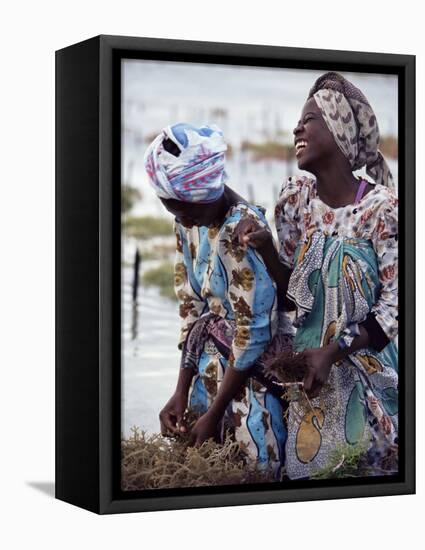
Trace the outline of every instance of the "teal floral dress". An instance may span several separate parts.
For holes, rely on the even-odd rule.
[[[218,325],[227,326],[229,334],[223,336],[223,341],[230,342],[230,354],[223,354],[214,343],[213,338],[208,338],[196,363],[196,370],[190,393],[190,409],[201,415],[206,412],[217,394],[226,369],[230,365],[239,370],[246,370],[252,366],[276,333],[278,316],[275,283],[269,275],[261,257],[254,249],[239,246],[235,239],[234,230],[240,220],[246,217],[252,217],[263,227],[267,223],[261,210],[243,203],[229,209],[221,228],[194,227],[189,230],[176,222],[175,229],[177,244],[175,267],[175,290],[178,298],[181,324],[180,346],[184,352],[186,339],[193,337],[204,320],[208,326],[214,318],[227,321]],[[224,425],[232,429],[236,439],[249,456],[262,466],[271,468],[278,478],[284,459],[284,450],[286,435],[281,401],[256,380],[249,378],[245,386],[229,405]]]
[[[371,475],[379,475],[389,473],[386,465],[397,451],[398,409],[398,360],[395,340],[398,325],[397,290],[398,247],[397,198],[388,188],[378,184],[357,203],[339,208],[331,208],[318,198],[315,179],[300,177],[289,179],[283,186],[276,209],[276,219],[281,261],[293,270],[288,287],[288,296],[296,306],[295,325],[297,329],[294,344],[295,351],[321,347],[339,339],[347,347],[359,332],[359,326],[372,314],[386,340],[383,349],[366,348],[358,351],[332,366],[328,380],[318,396],[307,403],[295,400],[290,403],[288,421],[288,437],[286,445],[286,472],[291,479],[306,478],[328,465],[333,453],[346,445],[363,444],[368,451]]]

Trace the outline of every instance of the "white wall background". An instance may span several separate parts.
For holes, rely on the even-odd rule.
[[[423,32],[418,2],[407,0],[403,2],[359,0],[348,4],[340,0],[289,2],[216,1],[207,4],[193,0],[179,2],[168,0],[101,2],[97,0],[50,1],[3,3],[0,21],[1,61],[0,106],[1,174],[0,225],[1,264],[0,275],[0,442],[1,514],[0,543],[3,548],[84,549],[96,546],[113,549],[131,547],[188,548],[291,548],[372,548],[399,549],[422,533],[424,494],[424,443],[423,428],[424,400],[419,390],[418,417],[418,496],[412,496],[245,507],[99,517],[53,499],[54,450],[54,50],[101,33],[258,44],[416,54],[418,88],[417,174],[418,236],[425,230],[425,218],[419,209],[425,198],[422,153],[425,149],[423,98],[425,94]],[[423,355],[418,347],[417,380],[419,389],[424,388]],[[424,291],[418,288],[418,314],[425,305]],[[418,281],[424,265],[418,249]],[[418,341],[424,325],[418,318]]]

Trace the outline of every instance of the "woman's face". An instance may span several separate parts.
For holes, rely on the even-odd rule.
[[[303,170],[309,171],[314,173],[316,167],[320,166],[323,160],[339,151],[339,149],[332,134],[328,128],[317,104],[313,97],[306,102],[302,111],[301,118],[296,127],[293,131],[294,135],[294,143],[296,150],[296,156],[298,163],[298,167]]]
[[[172,199],[161,199],[161,201],[170,213],[175,216],[177,222],[182,224],[185,228],[191,228],[194,226],[203,226],[210,227],[217,226],[220,222],[220,214],[222,210],[221,205],[221,199],[212,203],[204,204],[188,203]]]

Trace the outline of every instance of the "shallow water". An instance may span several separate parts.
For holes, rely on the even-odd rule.
[[[177,312],[177,303],[162,297],[156,287],[139,286],[139,294],[136,306],[132,302],[132,283],[133,273],[131,268],[125,266],[122,271],[123,277],[122,293],[123,337],[122,362],[122,430],[125,435],[129,435],[131,427],[135,425],[142,429],[152,433],[159,432],[159,412],[173,392],[177,378],[180,358],[180,352],[177,347],[180,323]]]
[[[143,157],[148,144],[161,129],[180,120],[195,124],[214,123],[222,128],[227,143],[232,146],[233,155],[227,155],[226,168],[229,177],[228,184],[245,198],[267,208],[271,217],[281,184],[287,177],[301,173],[294,162],[271,160],[256,162],[242,147],[243,142],[263,143],[270,141],[289,144],[293,143],[293,129],[296,124],[309,89],[322,71],[232,66],[208,64],[125,60],[123,64],[122,129],[122,181],[139,189],[143,197],[135,206],[132,214],[168,216],[149,185],[144,167]],[[393,75],[341,73],[365,93],[374,108],[380,127],[381,135],[397,135],[398,128],[397,109],[397,77]],[[397,162],[391,161],[390,167],[397,182]]]

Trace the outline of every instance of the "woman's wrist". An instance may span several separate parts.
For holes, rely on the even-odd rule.
[[[218,424],[220,422],[224,415],[227,405],[228,404],[223,404],[217,401],[217,398],[212,404],[206,413],[205,413],[210,419]]]
[[[331,342],[333,343],[327,345],[322,348],[323,352],[327,355],[331,363],[334,363],[344,358],[345,354],[344,350],[342,350],[338,344],[338,342]]]
[[[186,397],[187,400],[190,387],[194,374],[193,369],[189,368],[181,368],[180,371],[178,380],[177,385],[175,390],[175,394],[180,397]]]
[[[187,406],[187,404],[189,399],[189,392],[188,390],[176,388],[175,392],[174,393],[175,398],[180,402],[185,402]]]
[[[262,256],[264,255],[268,255],[272,252],[274,251],[274,247],[273,238],[271,234],[269,234],[268,238],[264,240],[264,242],[258,247],[258,251]]]
[[[331,343],[323,348],[322,349],[328,354],[332,361],[334,363],[342,360],[352,353],[358,350],[369,346],[369,338],[366,330],[360,324],[359,328],[360,334],[353,339],[351,345],[340,345],[341,339]]]

